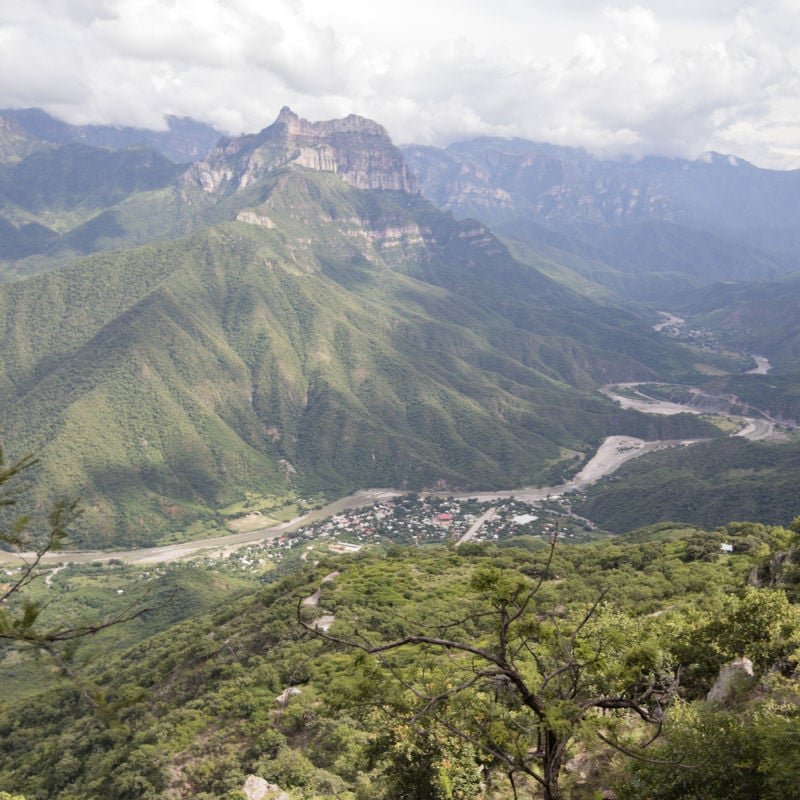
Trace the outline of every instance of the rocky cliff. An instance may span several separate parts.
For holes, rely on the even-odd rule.
[[[515,139],[483,138],[451,145],[445,149],[417,146],[404,147],[404,154],[425,195],[441,208],[450,210],[458,217],[475,216],[488,225],[504,224],[514,219],[573,233],[578,226],[610,229],[653,222],[675,224],[735,239],[779,257],[789,254],[792,268],[796,270],[797,230],[800,223],[800,170],[784,171],[760,169],[736,157],[710,153],[694,161],[672,158],[650,157],[638,161],[598,159],[582,150]]]
[[[257,134],[222,139],[203,161],[195,165],[187,174],[187,179],[203,188],[206,192],[237,191],[245,188],[268,173],[281,167],[295,165],[318,171],[336,173],[347,183],[359,189],[416,192],[416,186],[399,149],[394,146],[384,128],[375,122],[352,114],[343,119],[312,123],[301,118],[285,106],[274,123]]]

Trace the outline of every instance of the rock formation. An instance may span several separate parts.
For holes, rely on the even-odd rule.
[[[251,774],[247,777],[244,785],[242,791],[247,800],[289,800],[289,795],[277,785],[269,783],[262,778]]]
[[[276,168],[293,165],[322,172],[336,173],[347,183],[359,189],[416,192],[416,185],[399,149],[394,146],[384,128],[375,122],[353,114],[343,119],[312,123],[301,118],[285,106],[274,123],[257,134],[221,140],[204,161],[197,163],[187,174],[187,179],[209,192],[242,190]]]
[[[752,688],[756,681],[753,665],[750,659],[743,657],[722,666],[718,678],[709,692],[706,699],[708,703],[717,706],[727,705],[743,695]]]

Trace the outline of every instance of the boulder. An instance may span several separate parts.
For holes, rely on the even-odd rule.
[[[749,658],[744,657],[735,660],[721,667],[719,675],[716,681],[706,697],[707,702],[713,705],[720,706],[729,704],[742,696],[751,689],[756,682],[753,665]]]
[[[285,708],[291,697],[301,694],[301,690],[297,687],[287,687],[280,695],[275,698],[277,705],[281,708]]]
[[[242,790],[248,800],[290,800],[288,794],[277,785],[268,783],[265,779],[252,774],[247,777]]]

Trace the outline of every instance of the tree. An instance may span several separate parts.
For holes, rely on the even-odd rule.
[[[77,500],[57,502],[49,512],[40,532],[35,534],[29,515],[16,513],[17,495],[14,480],[37,463],[35,458],[26,456],[7,466],[0,448],[0,513],[5,514],[0,520],[0,546],[20,550],[22,567],[0,591],[0,644],[31,648],[48,654],[64,672],[76,678],[69,665],[71,651],[77,642],[102,630],[135,618],[149,610],[137,602],[131,603],[101,619],[90,623],[76,623],[63,619],[54,624],[43,624],[41,616],[46,604],[32,599],[26,592],[32,583],[42,575],[42,561],[46,554],[57,549],[67,537],[70,525],[81,515]]]
[[[303,618],[302,607],[298,605],[298,620],[305,629],[335,645],[359,651],[363,674],[383,676],[376,683],[376,694],[412,721],[433,718],[438,725],[484,752],[506,773],[516,798],[518,777],[524,774],[540,785],[545,800],[557,800],[561,795],[561,778],[568,748],[575,738],[593,732],[609,744],[635,756],[639,748],[622,745],[615,732],[621,719],[634,715],[654,728],[645,746],[657,737],[667,708],[677,692],[678,677],[655,638],[648,636],[647,626],[614,610],[603,591],[588,608],[570,609],[546,591],[555,547],[555,537],[538,579],[532,580],[512,569],[479,567],[472,576],[473,607],[462,618],[426,626],[388,641],[380,641],[356,628],[350,636],[339,636],[318,629]],[[386,681],[390,675],[396,681],[393,690]]]
[[[783,702],[767,695],[749,700],[737,708],[713,710],[701,702],[679,703],[673,711],[657,748],[658,759],[634,762],[620,788],[623,800],[693,800],[699,797],[708,800],[798,800],[800,793],[797,777],[800,772],[800,749],[797,745],[800,734],[800,710],[794,685],[788,684],[789,697]],[[696,769],[674,769],[675,760],[699,765]]]

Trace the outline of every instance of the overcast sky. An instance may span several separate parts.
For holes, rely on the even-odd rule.
[[[397,143],[443,144],[480,135],[516,136],[583,147],[604,156],[656,154],[693,157],[708,149],[739,155],[761,166],[800,169],[800,0],[655,0],[636,4],[574,0],[221,0],[2,0],[0,7],[0,107],[39,106],[73,123],[99,122],[159,127],[165,113],[196,117],[231,133],[258,131],[271,122],[284,104],[310,119],[327,119],[355,112],[382,122]]]

